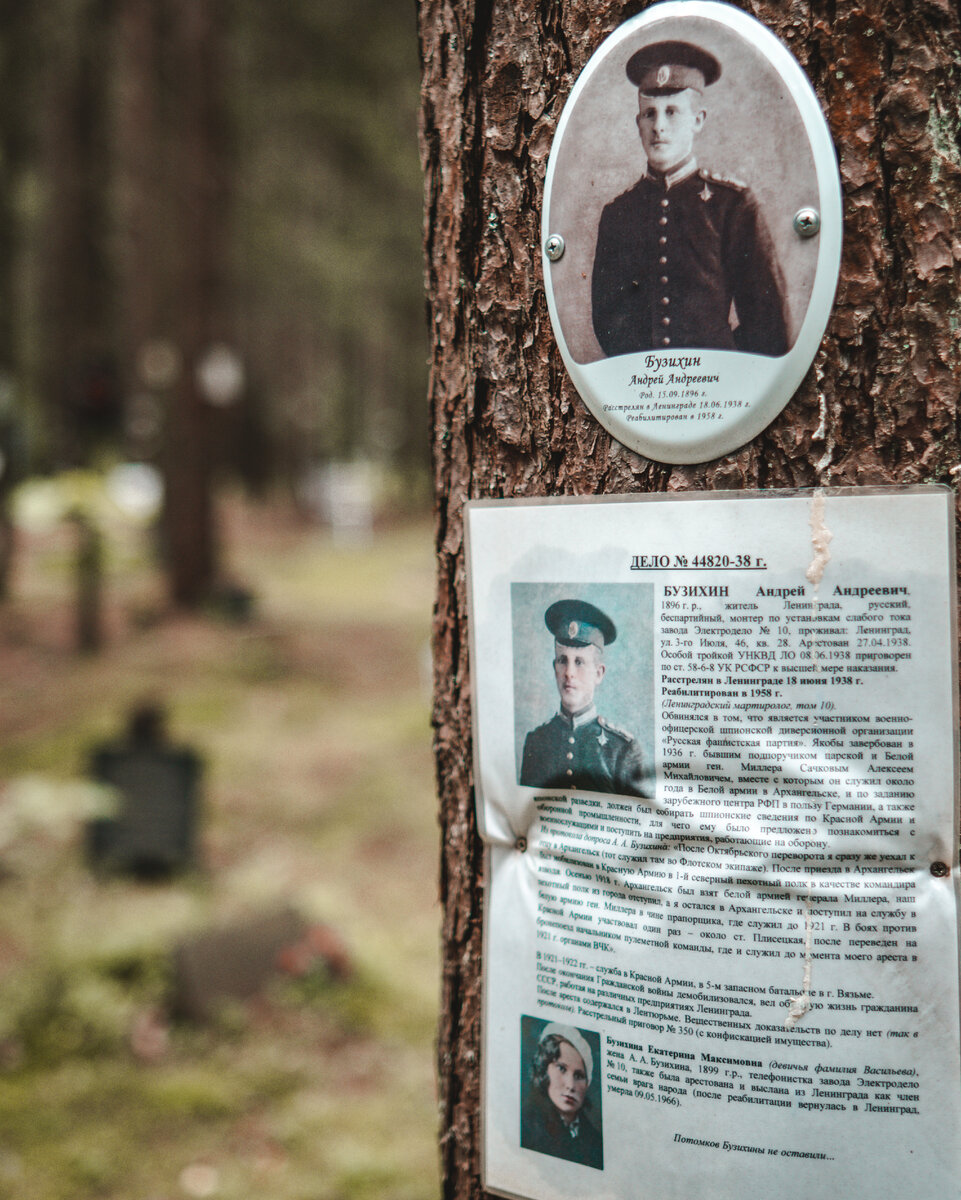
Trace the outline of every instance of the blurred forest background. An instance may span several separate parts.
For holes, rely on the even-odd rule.
[[[433,571],[427,476],[426,361],[421,245],[422,183],[416,144],[418,72],[414,6],[394,0],[0,0],[0,1200],[307,1200],[426,1199],[439,1193],[433,1056],[439,991],[436,815],[429,723],[429,634]],[[92,859],[92,831],[110,827],[169,847],[185,798],[154,772],[149,801],[105,785],[94,769],[106,746],[128,763],[197,761],[202,773],[191,850],[182,861]],[[163,735],[144,748],[131,731],[146,711],[165,716]]]
[[[0,21],[0,501],[26,475],[127,461],[157,465],[166,483],[164,537],[173,595],[180,603],[198,603],[216,580],[219,554],[211,500],[216,481],[233,477],[260,494],[280,483],[301,497],[323,464],[364,459],[400,473],[400,496],[423,500],[427,444],[425,422],[426,348],[420,243],[422,184],[416,149],[418,77],[413,10],[389,0],[283,0],[45,0],[43,5],[1,0]]]

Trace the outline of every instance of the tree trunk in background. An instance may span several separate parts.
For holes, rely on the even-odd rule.
[[[177,604],[196,605],[209,596],[218,568],[213,491],[215,469],[218,462],[217,416],[198,385],[196,370],[208,348],[223,335],[224,294],[228,237],[225,68],[225,10],[220,0],[118,0],[118,198],[121,217],[122,366],[128,397],[141,392],[140,410],[148,419],[127,434],[130,451],[142,458],[159,450],[165,479],[164,546],[171,596]],[[144,347],[174,352],[173,362],[154,379],[141,377]],[[163,428],[151,429],[151,413],[163,411]]]
[[[171,131],[175,134],[171,184],[176,216],[176,243],[170,248],[175,264],[173,301],[174,339],[182,356],[183,369],[171,396],[165,457],[165,538],[171,594],[178,604],[195,605],[207,598],[218,574],[213,495],[215,413],[199,387],[196,370],[205,352],[221,333],[227,223],[223,72],[225,14],[221,0],[170,0]]]
[[[435,624],[435,742],[443,835],[444,971],[439,1056],[445,1197],[478,1196],[480,989],[483,858],[474,820],[462,507],[467,498],[930,482],[951,483],[959,455],[957,412],[961,371],[957,332],[961,323],[961,162],[959,105],[961,16],[953,3],[873,0],[742,4],[791,47],[815,86],[837,145],[845,200],[845,240],[838,300],[818,357],[792,401],[766,432],[740,451],[705,465],[674,467],[650,462],[615,442],[590,415],[567,378],[550,327],[540,268],[539,233],[543,179],[556,123],[578,72],[609,31],[647,6],[613,0],[510,0],[419,0],[422,71],[422,154],[427,175],[426,249],[432,343],[431,412],[437,520],[438,585]]]
[[[0,0],[0,30],[4,31],[0,45],[0,372],[9,373],[15,369],[17,358],[17,331],[16,312],[17,302],[16,267],[19,244],[19,228],[17,190],[27,158],[31,140],[32,126],[29,102],[28,81],[34,64],[32,20],[28,8],[16,0]]]
[[[137,363],[149,342],[169,333],[167,296],[171,271],[167,256],[171,231],[164,219],[168,206],[165,201],[169,188],[168,158],[161,120],[161,78],[160,13],[154,0],[118,0],[117,25],[116,145],[117,151],[118,258],[120,371],[128,415],[132,398],[142,394],[139,421],[128,422],[125,439],[132,457],[146,457],[155,450],[159,428],[151,429],[151,402],[159,405],[159,397],[152,395]]]
[[[108,243],[110,233],[108,100],[111,56],[112,0],[78,0],[73,5],[53,4],[43,12],[35,28],[43,43],[43,120],[41,169],[49,182],[44,211],[44,277],[41,284],[43,344],[38,348],[49,457],[57,464],[81,465],[101,435],[109,432],[118,412],[114,370],[113,285]]]
[[[27,8],[16,0],[0,0],[0,28],[4,33],[0,46],[0,604],[8,600],[15,545],[15,532],[10,506],[10,496],[23,465],[25,434],[21,417],[15,410],[17,370],[20,364],[20,349],[16,316],[20,300],[17,284],[17,262],[20,249],[20,226],[18,206],[18,191],[30,147],[32,130],[27,83],[33,63],[32,17]]]

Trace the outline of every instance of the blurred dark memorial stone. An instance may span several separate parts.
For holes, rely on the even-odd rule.
[[[132,712],[126,737],[97,747],[91,757],[91,776],[98,781],[115,787],[120,794],[120,808],[116,817],[96,819],[87,825],[87,859],[94,869],[135,874],[145,878],[166,876],[190,866],[194,860],[200,784],[203,766],[200,756],[190,748],[174,746],[166,740],[163,710],[153,705],[143,705]]]
[[[209,607],[215,616],[238,623],[245,623],[251,620],[254,614],[256,597],[254,593],[249,589],[237,584],[225,583],[215,588],[210,596]]]
[[[103,641],[102,600],[104,565],[103,538],[90,517],[77,508],[69,514],[68,519],[74,524],[76,532],[76,628],[77,648],[84,653],[94,653],[100,649]]]
[[[308,931],[304,919],[292,909],[284,908],[254,916],[220,928],[202,932],[182,942],[174,952],[174,985],[171,1005],[174,1015],[196,1020],[208,1019],[224,1001],[246,1000],[256,995],[270,978],[278,972],[284,954],[304,941]]]

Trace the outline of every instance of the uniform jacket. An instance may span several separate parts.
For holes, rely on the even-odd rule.
[[[603,1169],[603,1153],[601,1136],[584,1111],[580,1113],[575,1127],[577,1135],[572,1137],[570,1128],[566,1126],[549,1100],[535,1089],[522,1111],[521,1134],[521,1144],[524,1148],[582,1164],[598,1169]]]
[[[606,206],[600,219],[592,279],[593,327],[599,343],[608,357],[641,351],[684,348],[725,349],[776,357],[788,352],[783,285],[770,236],[752,193],[746,186],[703,171],[692,161],[666,176],[650,170],[634,186]],[[729,319],[733,301],[738,325],[733,331]]]
[[[628,733],[613,726],[592,709],[587,713],[573,719],[562,711],[527,735],[524,746],[520,782],[524,786],[586,790],[637,796],[646,796],[642,758],[636,740]]]

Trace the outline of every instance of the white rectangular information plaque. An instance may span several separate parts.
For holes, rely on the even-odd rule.
[[[954,496],[947,488],[903,488],[470,503],[467,515],[477,814],[489,852],[484,967],[483,1175],[488,1190],[534,1200],[584,1197],[737,1200],[753,1195],[889,1200],[926,1194],[961,1197],[961,1046],[959,1008]]]

